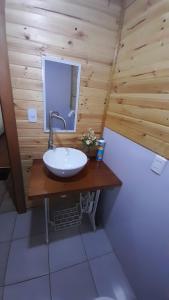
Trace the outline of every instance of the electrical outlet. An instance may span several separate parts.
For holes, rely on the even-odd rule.
[[[28,120],[30,122],[37,122],[37,112],[36,108],[30,108],[27,110]]]
[[[167,158],[166,160],[165,158],[158,155],[156,155],[151,166],[151,170],[156,173],[156,174],[161,175],[162,172],[167,162]]]

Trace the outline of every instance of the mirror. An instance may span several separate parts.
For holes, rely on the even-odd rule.
[[[75,63],[67,61],[49,57],[44,57],[42,61],[43,83],[44,110],[44,131],[47,132],[49,131],[49,117],[51,112],[55,112],[59,114],[60,118],[54,118],[52,122],[53,132],[75,132],[76,130],[77,117],[78,103],[80,84],[80,73],[81,65]],[[65,127],[62,119],[64,119],[66,125]]]
[[[0,137],[4,132],[4,128],[2,115],[1,104],[0,106]]]

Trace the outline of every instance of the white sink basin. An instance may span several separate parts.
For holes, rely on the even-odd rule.
[[[54,149],[46,151],[43,156],[43,160],[47,168],[54,174],[60,177],[69,177],[74,175],[80,172],[81,169],[86,165],[87,161],[87,157],[82,151],[72,148],[59,147]]]

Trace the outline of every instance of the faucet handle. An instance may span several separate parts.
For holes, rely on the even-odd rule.
[[[55,117],[61,116],[60,115],[58,111],[49,111],[49,114],[50,118]]]

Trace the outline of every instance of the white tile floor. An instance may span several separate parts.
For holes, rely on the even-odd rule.
[[[64,231],[56,233],[50,232],[50,245],[45,245],[44,226],[44,215],[41,207],[36,209],[28,210],[26,214],[19,215],[14,212],[4,213],[0,214],[0,300],[90,300],[101,299],[101,297],[109,297],[118,300],[132,300],[136,299],[116,257],[113,252],[111,245],[103,229],[98,229],[94,234],[88,225],[84,224],[79,228]]]

